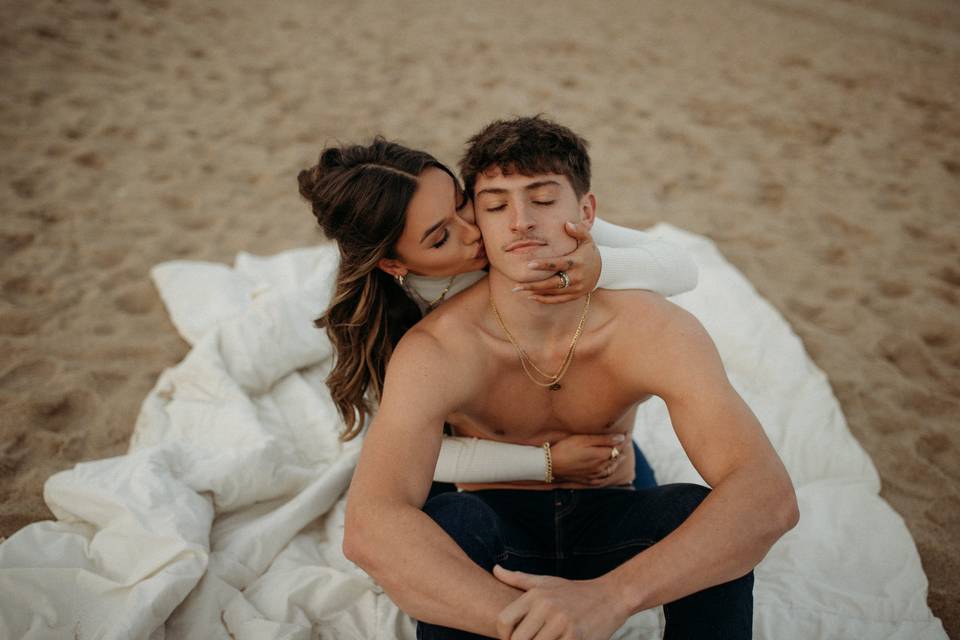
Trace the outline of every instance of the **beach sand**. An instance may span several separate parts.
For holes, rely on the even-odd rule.
[[[634,2],[403,2],[61,2],[0,3],[0,487],[0,536],[50,516],[41,498],[45,478],[80,461],[124,454],[140,403],[161,371],[187,354],[147,275],[153,264],[177,258],[230,262],[239,250],[265,254],[322,241],[296,189],[295,172],[314,161],[325,142],[361,140],[379,132],[455,163],[467,137],[495,117],[545,112],[590,139],[601,217],[640,228],[662,220],[709,237],[790,322],[833,385],[854,434],[878,466],[885,499],[903,516],[917,543],[930,583],[929,603],[954,638],[960,635],[960,134],[960,4],[950,0],[778,0]]]

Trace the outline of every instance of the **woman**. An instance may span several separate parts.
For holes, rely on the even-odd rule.
[[[369,146],[354,145],[324,149],[316,165],[298,173],[299,188],[327,237],[337,241],[341,257],[336,292],[327,311],[315,324],[326,329],[338,358],[326,382],[346,426],[342,439],[358,436],[381,393],[386,366],[393,349],[407,329],[435,307],[483,278],[487,264],[480,232],[474,224],[473,204],[452,172],[432,156],[377,137]],[[634,444],[635,468],[621,464],[622,436],[595,436],[577,435],[539,447],[447,437],[442,445],[435,480],[446,482],[476,482],[562,479],[600,486],[633,482],[639,487],[655,485],[652,471]],[[597,220],[592,233],[611,248],[603,250],[603,274],[600,255],[585,230],[572,225],[566,231],[581,242],[570,255],[536,261],[546,278],[518,287],[517,295],[528,295],[543,303],[564,302],[586,294],[598,284],[607,288],[643,288],[670,295],[694,288],[697,267],[679,250],[638,233]],[[447,173],[449,180],[430,180],[431,186],[421,188],[421,177],[426,171]]]

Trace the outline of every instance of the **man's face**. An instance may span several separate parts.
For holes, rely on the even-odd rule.
[[[577,248],[577,241],[568,235],[564,229],[565,222],[583,222],[588,228],[592,225],[596,201],[590,192],[578,199],[566,175],[557,174],[543,174],[528,176],[516,173],[505,175],[495,167],[478,174],[475,186],[475,203],[477,223],[483,235],[486,251],[491,267],[516,282],[527,282],[543,279],[543,272],[530,269],[527,265],[531,260],[567,254]]]

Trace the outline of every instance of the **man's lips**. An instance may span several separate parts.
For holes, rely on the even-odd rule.
[[[525,248],[545,246],[547,243],[543,241],[530,239],[525,239],[512,242],[505,247],[505,252],[510,252]]]

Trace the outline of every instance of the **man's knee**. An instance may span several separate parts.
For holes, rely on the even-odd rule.
[[[494,564],[501,560],[502,550],[499,521],[494,511],[478,497],[469,493],[455,493],[451,492],[438,495],[428,500],[423,509],[461,548],[472,560],[488,571],[492,571]]]

